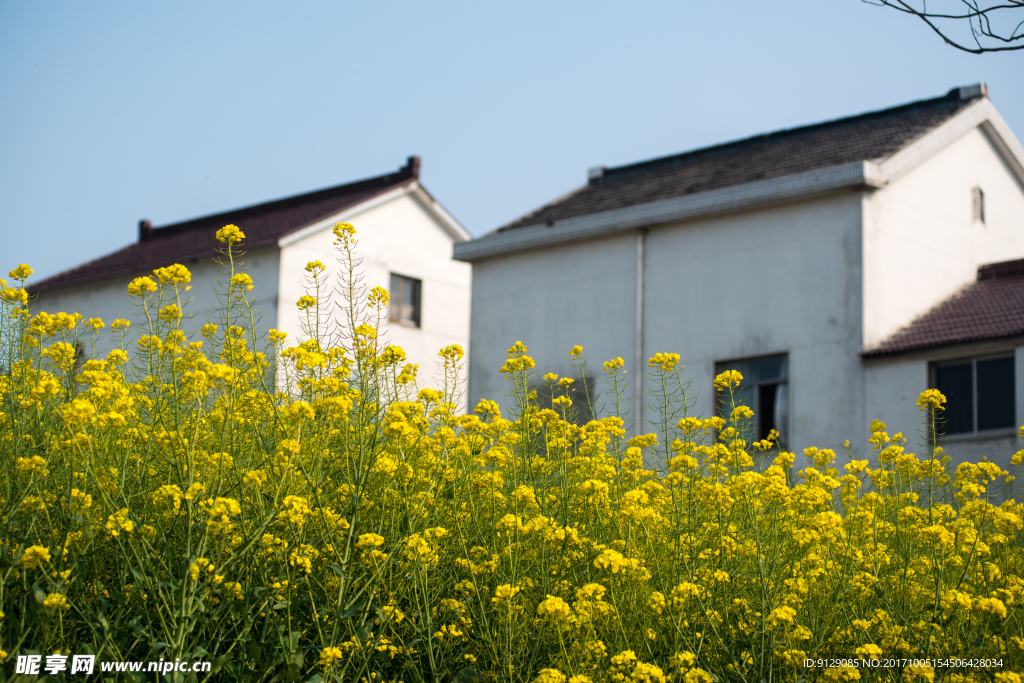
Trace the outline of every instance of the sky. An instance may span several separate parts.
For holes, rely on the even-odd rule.
[[[0,256],[0,270],[28,262],[42,278],[135,242],[140,218],[157,226],[395,171],[413,154],[422,157],[421,182],[473,235],[481,235],[585,183],[588,167],[624,164],[754,135],[943,95],[952,87],[986,81],[994,104],[1019,138],[1024,137],[1024,51],[973,56],[948,46],[918,20],[856,0],[612,2],[295,2],[139,3],[0,0]]]

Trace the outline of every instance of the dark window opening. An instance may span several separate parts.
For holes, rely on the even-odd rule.
[[[973,374],[972,363],[938,366],[936,373],[936,387],[946,398],[945,408],[942,415],[945,422],[943,433],[950,434],[968,433],[974,431],[973,422]]]
[[[390,277],[390,293],[391,297],[389,309],[389,316],[391,321],[410,326],[421,327],[421,294],[422,284],[420,280],[392,273]]]
[[[997,429],[1012,429],[1015,425],[1015,369],[1013,356],[971,359],[933,364],[932,385],[945,396],[946,402],[942,417],[941,432],[948,435],[968,434]]]
[[[972,188],[972,220],[983,223],[985,222],[985,200],[984,193],[981,188],[976,186],[977,187]]]
[[[728,370],[738,370],[743,377],[742,384],[733,391],[735,403],[746,405],[754,411],[754,439],[758,440],[766,438],[773,429],[778,432],[780,445],[785,443],[788,435],[788,355],[783,354],[774,356],[734,361],[719,362],[714,366],[716,375]],[[720,415],[728,411],[728,394],[724,392],[717,392],[717,410]]]
[[[1015,427],[1014,357],[980,360],[976,361],[977,383],[977,402],[978,430],[1005,428]]]

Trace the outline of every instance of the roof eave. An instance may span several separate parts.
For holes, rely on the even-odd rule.
[[[951,359],[966,355],[974,355],[1002,351],[1024,345],[1024,334],[1017,332],[999,336],[987,336],[974,339],[960,340],[892,350],[884,350],[878,349],[865,351],[860,354],[862,362],[904,361],[926,359],[931,361]]]
[[[786,201],[851,187],[881,188],[899,179],[975,128],[980,128],[992,142],[1018,181],[1024,189],[1024,148],[988,98],[982,97],[889,157],[874,161],[860,161],[777,178],[556,221],[552,225],[536,224],[499,232],[495,231],[475,240],[455,246],[455,259],[469,261],[669,222]]]
[[[859,161],[846,164],[740,185],[556,221],[552,225],[538,224],[501,232],[494,232],[477,239],[455,245],[454,259],[471,261],[508,253],[579,240],[671,222],[808,197],[848,188],[879,188],[884,186],[879,166],[869,161]]]

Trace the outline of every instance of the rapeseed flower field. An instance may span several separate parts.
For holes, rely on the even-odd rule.
[[[800,461],[772,439],[751,440],[753,412],[730,398],[742,377],[731,371],[716,378],[722,416],[693,416],[680,356],[661,352],[648,362],[658,419],[651,433],[630,429],[622,359],[603,363],[603,412],[580,382],[550,374],[537,378],[526,346],[514,343],[503,366],[510,402],[480,401],[469,414],[458,414],[464,351],[455,345],[438,353],[440,389],[418,389],[416,367],[378,336],[389,293],[361,287],[354,228],[335,227],[340,260],[334,273],[317,260],[305,267],[309,292],[296,303],[305,320],[305,339],[256,332],[249,276],[237,268],[244,235],[235,225],[220,230],[226,270],[217,309],[195,340],[182,331],[191,273],[181,264],[160,269],[128,286],[139,308],[133,321],[85,319],[72,313],[29,312],[25,264],[2,283],[0,321],[0,657],[5,677],[16,654],[82,652],[111,660],[212,659],[211,681],[622,683],[831,680],[1018,681],[1024,666],[1024,507],[1013,499],[1014,477],[989,462],[953,468],[938,446],[914,453],[906,438],[876,421],[865,459],[810,447]],[[918,401],[932,443],[941,425],[943,395],[929,389]],[[589,371],[581,346],[568,351],[581,377]],[[871,669],[853,662],[896,657],[907,662]],[[953,658],[1000,663],[983,669],[952,665]]]

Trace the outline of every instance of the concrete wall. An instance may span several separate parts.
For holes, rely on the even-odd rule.
[[[507,388],[499,371],[512,344],[522,340],[537,363],[537,378],[550,371],[565,377],[573,373],[568,351],[575,345],[582,345],[593,374],[603,378],[602,362],[620,356],[626,361],[627,378],[635,376],[636,233],[625,233],[602,239],[559,245],[544,249],[478,261],[473,264],[472,345],[470,360],[470,405],[484,398],[497,400],[504,405]]]
[[[865,198],[864,249],[864,346],[869,349],[975,280],[978,265],[1024,257],[1024,191],[980,128],[973,130],[903,177]],[[981,186],[985,196],[985,223],[972,221],[972,187]]]
[[[119,317],[132,320],[131,332],[135,335],[141,334],[143,318],[133,299],[128,295],[127,284],[136,277],[153,274],[151,270],[123,277],[91,283],[79,287],[67,288],[41,293],[30,305],[32,311],[79,313],[85,318],[100,317],[108,324],[97,351],[104,353],[111,348],[106,336],[111,321]],[[277,317],[277,290],[279,251],[276,247],[249,250],[236,265],[236,271],[246,271],[253,279],[254,289],[249,293],[256,296],[255,312],[260,319],[257,329],[263,333],[275,324]],[[200,340],[196,330],[207,322],[206,312],[215,305],[214,283],[219,279],[226,282],[223,267],[209,258],[199,261],[184,264],[192,274],[191,289],[188,293],[192,300],[184,308],[183,328],[194,340]]]
[[[879,419],[886,423],[890,434],[901,431],[915,448],[915,452],[922,454],[928,451],[922,415],[916,404],[917,396],[929,386],[928,368],[929,362],[1000,353],[1012,347],[996,344],[986,344],[934,351],[930,353],[875,360],[865,362],[865,392],[868,420]],[[985,458],[1008,470],[1010,457],[1020,448],[1018,436],[1002,430],[997,433],[967,437],[958,435],[941,440],[947,455],[951,456],[953,467],[964,461],[977,462]],[[1015,347],[1015,393],[1016,427],[1024,425],[1024,345]]]
[[[697,393],[696,413],[713,415],[713,379],[715,362],[778,353],[789,354],[790,448],[799,450],[807,446],[836,447],[853,435],[863,421],[859,401],[862,374],[858,357],[860,332],[860,249],[861,201],[859,193],[851,192],[753,212],[714,218],[649,232],[646,248],[644,358],[662,350],[680,353],[693,380],[691,390]]]
[[[383,340],[403,347],[410,362],[419,364],[420,386],[436,386],[438,350],[455,342],[469,350],[469,311],[472,270],[470,264],[452,260],[452,245],[455,239],[414,196],[404,194],[349,219],[356,229],[357,252],[362,258],[363,283],[368,292],[374,285],[389,289],[391,272],[422,280],[420,328],[385,323],[380,331]],[[332,220],[324,222],[322,229],[282,248],[279,288],[282,305],[279,310],[277,328],[289,333],[289,345],[303,338],[296,302],[305,293],[304,266],[311,260],[321,260],[332,274],[339,272]],[[335,304],[341,300],[334,294]]]
[[[840,445],[862,423],[860,349],[861,282],[859,277],[861,196],[855,191],[798,203],[654,228],[645,237],[643,372],[647,373],[646,359],[657,352],[679,352],[691,377],[697,414],[713,415],[712,381],[715,361],[784,352],[790,356],[791,446]],[[474,263],[471,377],[470,399],[503,397],[505,390],[499,371],[508,347],[518,339],[526,343],[537,363],[538,377],[545,372],[569,373],[569,348],[581,343],[599,375],[602,361],[622,355],[630,378],[635,377],[636,232],[484,260]]]

